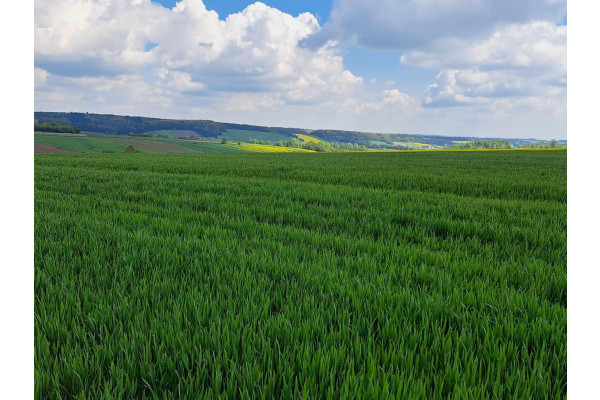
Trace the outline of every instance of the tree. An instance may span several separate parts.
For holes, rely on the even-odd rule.
[[[457,149],[510,149],[511,145],[508,141],[504,140],[481,140],[479,141],[471,141],[464,143],[457,143],[452,146],[452,148]]]
[[[228,139],[226,137],[222,137],[221,140],[221,144],[226,144],[228,143]]]
[[[125,152],[126,153],[133,153],[134,151],[134,147],[131,145],[130,145],[126,147]]]
[[[48,132],[59,133],[63,133],[80,134],[81,130],[77,127],[69,125],[63,125],[56,122],[52,122],[44,123],[40,124],[37,120],[34,120],[34,131]]]

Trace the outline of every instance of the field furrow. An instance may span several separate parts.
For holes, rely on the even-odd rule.
[[[35,155],[35,339],[36,398],[397,398],[408,399],[439,398],[566,398],[566,152],[516,152],[373,154],[331,154]]]

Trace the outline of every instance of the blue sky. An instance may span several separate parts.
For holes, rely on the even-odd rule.
[[[361,0],[264,1],[267,4],[244,1],[204,0],[162,1],[138,0],[59,0],[35,3],[35,108],[44,111],[83,111],[176,118],[188,118],[308,128],[328,128],[384,132],[401,132],[498,137],[566,138],[566,2],[551,0],[422,0],[379,0],[377,7]]]
[[[328,20],[332,4],[331,0],[277,0],[265,2],[270,6],[276,8],[284,12],[295,16],[304,12],[309,12],[316,16],[321,24]],[[204,3],[208,9],[215,10],[222,19],[231,14],[243,11],[246,7],[255,2],[242,0],[206,0]],[[161,0],[156,2],[168,8],[174,7],[178,0]]]
[[[414,68],[400,64],[398,51],[392,50],[371,50],[355,46],[348,46],[343,49],[344,63],[348,69],[370,79],[377,78],[377,87],[386,87],[385,82],[393,81],[402,85],[407,94],[418,95],[424,86],[435,79],[437,71],[432,69]],[[328,21],[332,4],[332,0],[303,0],[297,1],[283,0],[267,1],[268,5],[295,16],[304,12],[309,12],[316,16],[321,25]],[[222,0],[205,0],[204,3],[208,9],[215,10],[222,19],[231,14],[243,11],[246,7],[255,2],[243,0],[228,1]],[[178,0],[162,0],[157,2],[168,8],[174,7]]]

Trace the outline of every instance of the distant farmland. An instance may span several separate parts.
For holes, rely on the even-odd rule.
[[[48,145],[40,143],[34,143],[34,152],[37,153],[45,153],[49,154],[58,153],[75,153],[71,150],[69,150]]]
[[[269,145],[251,144],[244,143],[241,146],[242,149],[255,152],[278,153],[295,153],[299,152],[310,153],[314,153],[314,151],[304,149]]]
[[[220,136],[226,138],[232,141],[237,141],[248,142],[252,138],[264,141],[276,142],[280,140],[286,141],[290,140],[293,136],[289,135],[285,135],[280,133],[275,132],[259,131],[243,130],[227,129],[227,132]]]
[[[567,151],[532,151],[399,152],[324,154],[61,154],[35,155],[35,398],[92,399],[299,398],[490,399],[566,399],[567,378],[567,239]]]
[[[107,138],[105,140],[121,144],[125,147],[130,145],[138,149],[145,151],[156,153],[183,153],[194,152],[191,149],[174,144],[163,142],[165,141],[159,141],[147,139],[140,139],[118,138]]]
[[[103,138],[84,136],[69,137],[69,136],[44,135],[36,134],[34,138],[34,142],[43,144],[76,152],[90,153],[113,152],[124,152],[126,146],[120,143],[114,142]]]
[[[191,152],[208,153],[230,153],[245,152],[242,148],[231,145],[225,145],[214,142],[208,142],[159,138],[137,138],[133,137],[108,135],[88,136],[83,135],[74,137],[40,134],[36,134],[33,141],[36,143],[35,152],[40,153],[72,152],[87,153],[123,153],[126,147],[130,145],[134,147],[135,152],[158,153],[187,153]]]
[[[177,120],[106,114],[51,112],[34,112],[34,119],[40,123],[55,123],[72,125],[85,132],[92,132],[99,134],[124,136],[129,134],[158,136],[171,138],[200,136],[212,140],[225,137],[233,141],[249,142],[250,137],[265,142],[286,141],[298,134],[307,134],[311,137],[327,142],[348,143],[355,143],[372,147],[393,147],[395,143],[404,143],[410,147],[418,143],[436,147],[451,147],[455,144],[473,142],[484,140],[507,140],[513,148],[525,145],[538,145],[543,142],[534,138],[524,139],[517,139],[469,137],[458,136],[450,137],[446,136],[400,133],[385,133],[346,131],[322,129],[308,130],[300,128],[284,127],[275,127],[218,122],[206,120]],[[566,145],[566,140],[559,140],[559,144]]]
[[[319,143],[323,142],[321,140],[305,134],[296,134],[297,137],[302,140],[306,142]]]
[[[243,153],[245,152],[241,147],[236,144],[229,144],[225,145],[218,143],[209,142],[187,141],[178,141],[177,144],[179,146],[185,147],[192,150],[196,152],[205,153]]]

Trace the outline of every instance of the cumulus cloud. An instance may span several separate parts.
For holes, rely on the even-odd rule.
[[[279,111],[284,104],[285,104],[278,93],[240,93],[229,97],[223,107],[226,111],[241,111],[248,112],[260,110],[269,110],[273,112]]]
[[[567,27],[541,21],[535,21],[525,24],[514,24],[502,28],[487,37],[478,40],[454,39],[443,38],[438,40],[427,50],[416,50],[405,52],[401,57],[401,62],[408,65],[429,68],[467,68],[474,65],[484,66],[495,69],[508,68],[526,68],[530,71],[551,70],[561,73],[565,73],[567,64],[566,54],[567,38]]]
[[[429,51],[415,51],[404,53],[400,62],[414,66],[442,68],[434,83],[429,87],[423,99],[425,107],[476,106],[491,111],[514,109],[518,107],[534,108],[544,112],[566,113],[567,26],[556,26],[547,22],[532,22],[526,24],[512,25],[505,27],[485,38],[477,41],[455,40],[441,40]]]
[[[204,90],[207,86],[203,83],[193,81],[191,75],[188,73],[175,70],[171,71],[165,68],[157,68],[155,73],[159,80],[156,84],[166,89],[176,92],[183,92]]]
[[[36,61],[43,63],[49,61],[53,66],[59,62],[77,62],[83,66],[87,63],[94,63],[99,68],[104,68],[111,71],[121,70],[150,63],[154,57],[152,53],[144,51],[145,41],[152,35],[153,25],[164,19],[168,10],[149,1],[135,2],[120,0],[97,0],[93,1],[73,0],[60,0],[56,1],[35,1],[35,10],[34,48]]]
[[[474,104],[481,103],[485,98],[489,98],[518,95],[524,92],[524,82],[513,76],[505,76],[504,74],[481,72],[476,68],[465,70],[444,70],[437,75],[436,82],[430,85],[424,98],[424,104],[428,106],[452,106]]]
[[[477,115],[482,122],[487,118],[487,122],[492,125],[496,124],[499,118],[515,121],[520,117],[530,121],[525,131],[525,125],[516,126],[512,131],[524,134],[535,131],[540,132],[547,128],[546,134],[553,131],[553,135],[564,135],[566,124],[566,113],[567,107],[566,88],[561,86],[545,85],[538,80],[533,79],[508,71],[481,71],[477,68],[460,70],[445,70],[439,73],[434,84],[430,85],[423,99],[423,107],[427,110],[449,109],[453,113],[465,108],[472,118]],[[531,122],[532,119],[537,120],[536,124]],[[447,113],[445,118],[451,118]]]
[[[35,2],[35,101],[37,110],[89,111],[174,118],[207,118],[224,121],[320,128],[360,129],[369,131],[477,134],[489,119],[512,113],[504,122],[554,116],[562,125],[566,106],[566,28],[553,23],[564,15],[564,1],[532,0],[524,3],[513,0],[432,0],[414,1],[382,0],[376,7],[359,0],[336,0],[329,22],[322,28],[310,12],[293,16],[261,3],[253,3],[238,13],[221,17],[199,0],[180,0],[171,10],[149,0],[55,0]],[[345,67],[341,49],[349,42],[369,47],[396,49],[403,65],[421,68],[434,68],[440,71],[435,82],[423,82],[422,93],[408,95],[395,81],[372,77],[366,82]],[[505,122],[494,125],[512,132],[514,127]]]
[[[37,88],[41,87],[45,85],[48,77],[48,72],[43,69],[39,68],[34,68],[34,87]]]
[[[396,113],[410,113],[416,111],[418,106],[418,102],[410,96],[397,89],[387,89],[381,91],[376,97],[376,98],[370,101],[362,102],[357,109],[360,112],[386,111]]]
[[[319,46],[330,40],[355,43],[369,48],[387,48],[405,50],[425,47],[438,39],[447,37],[470,38],[488,34],[506,24],[523,23],[535,20],[545,20],[560,23],[566,14],[566,0],[500,0],[379,0],[376,5],[362,0],[337,0],[331,13],[331,21],[304,42],[309,46]]]
[[[66,91],[80,91],[83,96],[82,101],[87,103],[111,101],[115,98],[126,104],[155,104],[163,106],[169,105],[172,99],[168,92],[162,85],[152,85],[147,82],[139,75],[132,74],[126,75],[95,77],[79,77],[75,78],[71,77],[63,78],[58,82]]]
[[[335,40],[371,48],[395,49],[401,54],[400,61],[407,66],[441,70],[435,81],[428,87],[422,99],[422,105],[429,109],[443,107],[475,107],[478,112],[490,115],[500,110],[515,110],[521,107],[536,108],[545,112],[565,113],[566,95],[566,49],[567,27],[557,25],[566,16],[566,2],[559,0],[533,0],[525,2],[517,0],[425,0],[421,1],[399,0],[381,0],[375,8],[370,3],[359,0],[338,0],[332,10],[330,22],[303,42],[307,47],[318,46],[327,41]],[[364,102],[364,109],[379,109],[384,102]]]
[[[111,76],[138,75],[147,82],[174,93],[203,90],[247,92],[278,92],[283,102],[323,101],[337,95],[344,96],[362,85],[363,81],[344,68],[343,61],[334,48],[311,50],[299,47],[298,42],[320,28],[314,15],[304,13],[295,17],[257,2],[223,20],[213,11],[207,10],[202,0],[185,0],[178,2],[172,10],[148,1],[102,0],[91,1],[77,0],[58,0],[51,2],[36,2],[35,53],[36,63],[58,74],[75,77],[88,76]],[[153,69],[156,73],[143,75],[147,68]]]

